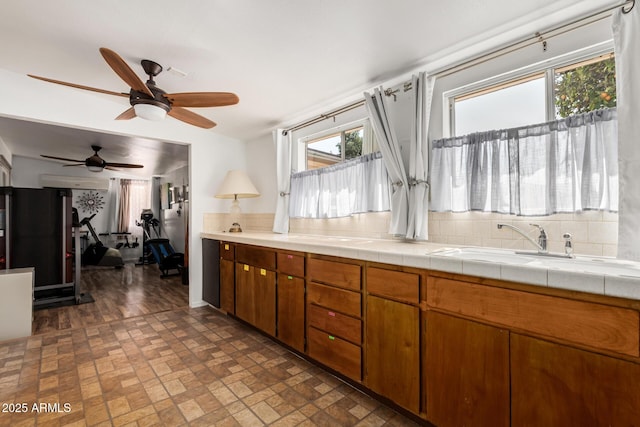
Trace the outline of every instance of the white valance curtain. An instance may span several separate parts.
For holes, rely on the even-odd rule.
[[[273,134],[274,142],[276,149],[276,175],[278,195],[275,216],[272,231],[276,233],[288,233],[289,229],[289,210],[290,194],[291,156],[291,149],[292,141],[291,132],[283,135],[283,129],[276,129]]]
[[[638,188],[638,178],[640,174],[640,150],[638,146],[638,138],[640,134],[640,121],[638,117],[640,110],[640,82],[638,78],[638,71],[640,67],[640,15],[639,6],[633,7],[628,14],[623,14],[621,8],[617,8],[613,15],[613,28],[616,69],[617,101],[619,120],[618,136],[620,195],[620,203],[618,219],[618,258],[640,261],[640,192]]]
[[[380,152],[376,152],[358,157],[335,165],[297,173],[291,175],[290,186],[290,193],[289,216],[296,218],[331,218],[344,217],[356,214],[375,211],[388,211],[390,207],[390,189],[389,180]]]
[[[387,171],[392,182],[391,217],[389,233],[409,239],[424,240],[428,239],[428,183],[427,183],[429,159],[427,138],[431,103],[435,78],[431,77],[427,78],[425,72],[412,77],[412,114],[410,122],[410,153],[407,173],[397,135],[389,113],[389,106],[382,89],[375,89],[373,95],[365,93],[365,103],[383,158]]]
[[[617,115],[615,109],[603,109],[547,123],[511,129],[477,133],[459,137],[436,140],[432,144],[431,183],[431,210],[459,212],[474,210],[521,215],[544,215],[595,209],[613,211],[618,211],[618,172]]]

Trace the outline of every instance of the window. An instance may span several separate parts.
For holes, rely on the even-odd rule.
[[[615,61],[612,54],[594,58],[554,70],[554,101],[556,118],[565,118],[569,116],[592,111],[597,109],[615,107],[616,100]]]
[[[466,135],[470,133],[512,128],[541,123],[592,111],[616,106],[615,79],[615,63],[612,52],[585,58],[556,63],[546,69],[529,69],[526,74],[500,80],[493,79],[484,84],[476,84],[467,89],[463,88],[448,93],[451,128],[451,133],[456,136]]]
[[[364,126],[359,126],[313,139],[307,142],[306,147],[306,170],[316,169],[328,166],[361,156],[363,152]]]
[[[611,53],[597,55],[593,54],[555,63],[542,70],[531,67],[517,76],[513,75],[449,93],[451,130],[456,136],[432,141],[431,174],[432,210],[458,212],[474,210],[519,215],[544,215],[592,210],[618,211],[617,129],[616,95],[615,90],[615,61]]]
[[[543,72],[528,77],[505,83],[475,92],[454,98],[455,116],[455,135],[463,135],[476,132],[509,128],[535,123],[540,123],[546,121],[545,104],[545,76]]]
[[[120,184],[120,190],[118,216],[118,232],[129,232],[135,235],[141,234],[141,228],[137,226],[137,222],[140,218],[140,214],[143,209],[147,209],[151,207],[150,185],[149,181],[145,180],[121,179]]]

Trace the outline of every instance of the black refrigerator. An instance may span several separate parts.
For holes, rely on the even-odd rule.
[[[70,189],[0,187],[0,268],[7,269],[29,267],[34,267],[34,305],[74,298],[72,220],[72,194]]]

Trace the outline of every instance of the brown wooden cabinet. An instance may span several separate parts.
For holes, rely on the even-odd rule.
[[[277,336],[282,342],[299,351],[304,353],[305,345],[305,259],[303,255],[299,254],[279,252],[277,256],[278,282],[277,280]]]
[[[608,425],[631,426],[640,424],[640,365],[611,357],[590,352],[517,334],[511,334],[511,345],[512,425],[517,426],[603,426]]]
[[[247,245],[222,242],[220,248],[220,301],[222,309],[255,326],[316,361],[440,427],[467,425],[481,426],[622,425],[640,425],[640,309],[635,301],[433,271]]]
[[[435,312],[428,311],[426,323],[426,352],[423,362],[427,408],[426,415],[428,420],[439,427],[472,425],[493,427],[510,426],[509,331]],[[516,425],[531,425],[525,422]]]
[[[235,275],[234,262],[226,259],[220,259],[220,308],[226,312],[231,314],[235,314]]]
[[[271,335],[276,336],[276,287],[275,252],[262,248],[258,248],[242,245],[237,245],[236,250],[235,277],[235,315]]]
[[[420,412],[420,313],[418,309],[420,276],[416,274],[369,267],[367,271],[367,286],[365,347],[366,355],[365,384],[373,391],[392,400],[398,404],[415,413]]]
[[[221,241],[219,250],[220,258],[220,308],[226,312],[234,315],[235,313],[235,244]]]

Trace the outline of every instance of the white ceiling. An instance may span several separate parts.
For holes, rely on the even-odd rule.
[[[240,104],[228,107],[193,109],[219,124],[215,129],[205,130],[248,142],[267,134],[276,126],[291,124],[351,96],[417,68],[444,64],[502,44],[511,39],[543,30],[558,20],[587,13],[613,1],[583,0],[535,0],[516,2],[509,0],[469,0],[463,1],[407,0],[197,0],[182,2],[171,0],[103,1],[67,0],[22,0],[3,3],[0,14],[0,68],[15,73],[36,75],[119,92],[129,89],[107,65],[97,50],[105,46],[119,53],[144,80],[140,59],[152,59],[166,68],[156,79],[158,86],[169,92],[212,91],[232,91],[240,97]],[[30,157],[42,154],[84,158],[91,154],[88,147],[97,140],[104,145],[103,157],[112,161],[141,162],[136,156],[153,158],[170,146],[152,141],[113,138],[90,131],[74,129],[52,131],[49,125],[26,126],[18,120],[6,118],[0,121],[0,136],[15,154]],[[169,157],[185,161],[187,150],[168,151]],[[127,98],[109,97],[122,104],[122,111],[128,108]],[[170,67],[186,72],[186,77],[166,70]],[[127,147],[139,147],[137,154],[128,151]],[[65,98],[57,100],[64,109]]]

